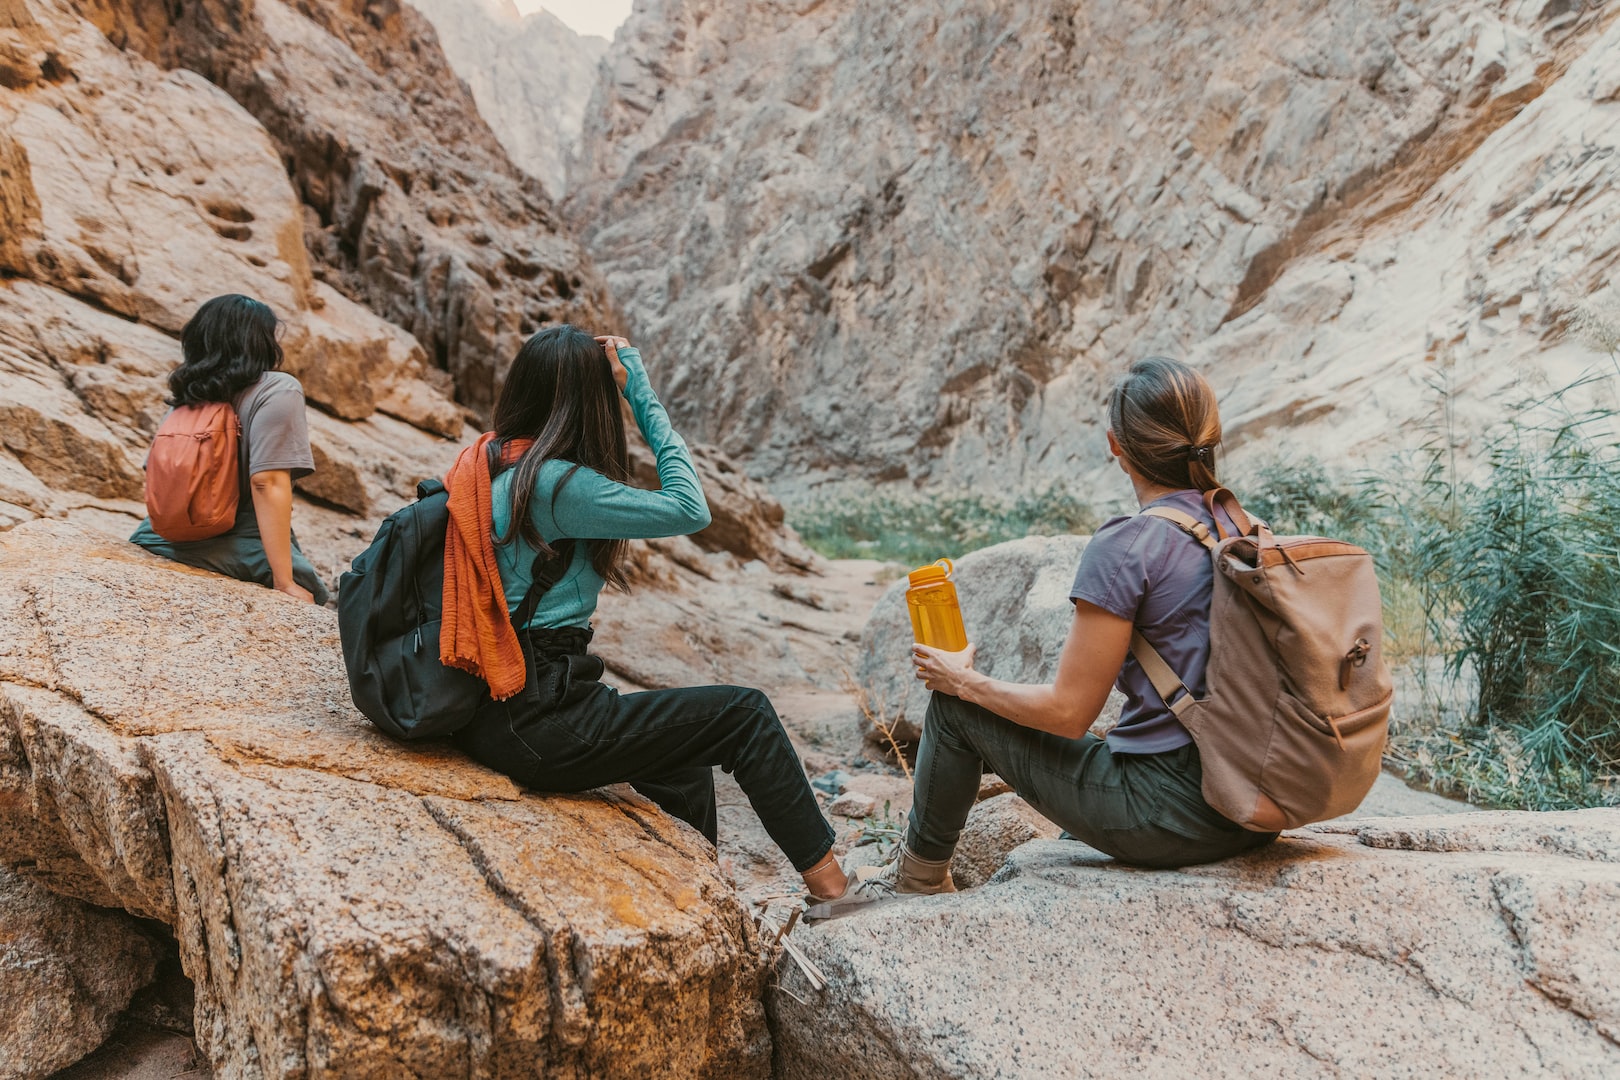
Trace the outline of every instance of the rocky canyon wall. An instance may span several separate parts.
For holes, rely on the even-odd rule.
[[[1620,126],[1620,60],[1611,5],[1570,0],[1275,2],[1239,7],[1207,3],[954,0],[940,5],[868,5],[846,0],[756,0],[717,7],[688,0],[644,0],[621,31],[586,120],[582,154],[566,205],[635,332],[672,363],[663,380],[677,418],[786,489],[836,477],[1029,485],[1095,471],[1105,461],[1099,416],[1107,385],[1134,358],[1159,351],[1193,358],[1224,397],[1229,446],[1262,445],[1286,429],[1292,452],[1371,454],[1402,442],[1437,405],[1427,386],[1443,368],[1468,418],[1484,419],[1527,383],[1558,384],[1597,358],[1563,333],[1579,304],[1602,305],[1618,248],[1611,213]]]
[[[442,474],[466,433],[466,406],[487,404],[500,363],[545,319],[611,320],[611,307],[587,258],[554,220],[539,184],[513,168],[434,46],[431,28],[412,10],[313,5],[303,14],[276,1],[189,7],[173,19],[162,5],[29,0],[7,4],[0,19],[0,496],[0,529],[39,516],[77,519],[122,537],[143,514],[142,456],[166,408],[164,378],[179,358],[177,332],[202,300],[228,290],[267,301],[285,321],[287,365],[305,387],[317,472],[305,480],[297,530],[323,574],[332,580],[371,534],[371,522],[411,497],[417,479]],[[698,545],[782,565],[809,560],[783,533],[781,509],[715,453],[703,452],[717,523]],[[365,175],[381,180],[358,204],[347,201]]]
[[[434,26],[449,62],[468,85],[478,106],[515,164],[542,181],[550,195],[559,196],[566,187],[566,164],[578,143],[586,107],[596,84],[596,66],[609,47],[605,38],[578,34],[544,8],[522,16],[510,0],[409,0]]]
[[[300,227],[314,276],[416,338],[434,368],[449,372],[458,400],[478,411],[488,410],[500,374],[523,338],[550,320],[609,326],[614,322],[602,282],[577,244],[559,225],[543,187],[512,164],[442,54],[430,24],[416,10],[392,0],[282,3],[278,0],[216,0],[180,7],[144,0],[85,0],[82,9],[113,43],[168,69],[195,71],[231,96],[270,136],[297,193]]]

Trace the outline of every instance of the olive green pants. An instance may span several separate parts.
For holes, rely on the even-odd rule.
[[[950,859],[976,797],[983,768],[988,766],[1043,815],[1077,839],[1121,861],[1145,867],[1166,868],[1218,861],[1271,843],[1277,834],[1247,831],[1210,808],[1201,795],[1202,770],[1195,745],[1157,754],[1113,754],[1104,740],[1092,735],[1070,739],[1018,725],[981,707],[944,694],[933,693],[926,714],[916,771],[914,800],[906,844],[921,859]]]
[[[249,505],[240,511],[231,530],[217,537],[187,542],[168,541],[152,529],[149,518],[142,520],[130,541],[157,555],[191,566],[269,587],[273,586],[273,575],[263,545],[254,511]],[[327,604],[329,593],[317,570],[302,551],[294,534],[291,538],[291,562],[295,582],[312,593],[316,605]]]

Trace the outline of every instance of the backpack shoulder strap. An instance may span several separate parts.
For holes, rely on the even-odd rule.
[[[1178,719],[1194,702],[1193,695],[1160,654],[1138,630],[1133,629],[1131,639],[1130,650],[1165,704]]]
[[[1233,493],[1224,487],[1217,487],[1204,493],[1203,502],[1212,519],[1216,524],[1217,532],[1222,540],[1228,535],[1217,512],[1217,507],[1223,508],[1240,536],[1250,536],[1254,531],[1254,522],[1250,519]]]
[[[1167,707],[1178,719],[1194,701],[1192,693],[1161,655],[1138,630],[1133,628],[1131,637],[1130,650]],[[1161,518],[1172,522],[1199,542],[1207,549],[1214,550],[1217,542],[1207,525],[1188,514],[1170,507],[1152,506],[1140,511],[1143,515]]]
[[[559,540],[553,547],[553,554],[538,553],[532,565],[530,587],[516,612],[511,616],[514,627],[521,631],[529,623],[543,598],[562,578],[572,563],[577,541],[571,538]]]
[[[1205,548],[1213,550],[1217,542],[1204,523],[1181,511],[1169,507],[1151,506],[1141,511],[1142,515],[1162,518],[1175,524],[1201,543]]]

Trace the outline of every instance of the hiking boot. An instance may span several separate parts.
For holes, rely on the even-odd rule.
[[[913,854],[902,845],[895,856],[876,875],[858,883],[852,874],[844,894],[838,897],[809,903],[803,917],[807,922],[835,918],[859,909],[872,907],[915,896],[956,892],[949,871],[949,860],[925,860]]]

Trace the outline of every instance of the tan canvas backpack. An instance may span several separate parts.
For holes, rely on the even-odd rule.
[[[146,465],[145,501],[152,529],[169,542],[195,541],[220,535],[232,529],[240,501],[240,479],[239,446],[242,424],[230,403],[206,403],[175,408],[163,421],[156,434]]]
[[[1204,493],[1205,504],[1216,524],[1216,536],[1201,522],[1173,508],[1150,507],[1141,512],[1173,522],[1209,549],[1214,567],[1206,696],[1198,700],[1140,632],[1133,632],[1131,650],[1159,694],[1196,741],[1202,763],[1204,798],[1215,810],[1248,829],[1272,833],[1352,812],[1373,786],[1381,766],[1393,696],[1392,683],[1381,653],[1383,630],[1379,590],[1371,555],[1350,543],[1316,536],[1274,536],[1265,524],[1251,522],[1231,492],[1222,488]],[[1216,508],[1224,509],[1240,535],[1228,535]]]

